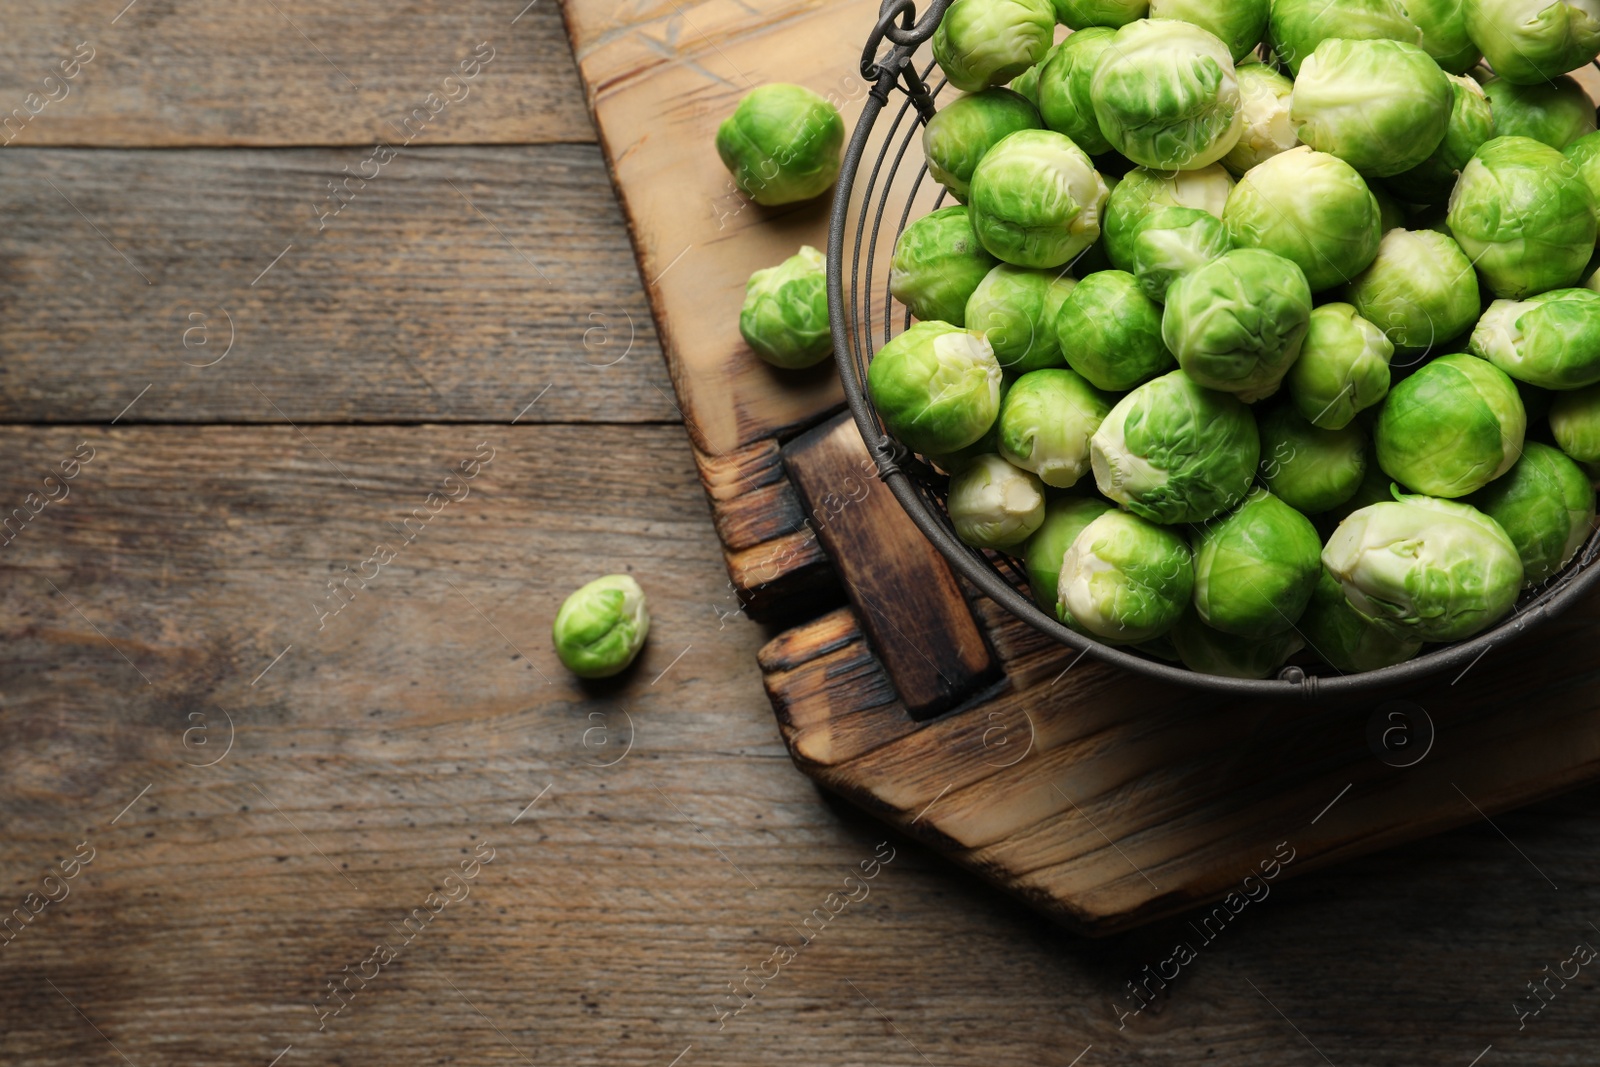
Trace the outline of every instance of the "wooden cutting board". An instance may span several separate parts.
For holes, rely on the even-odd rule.
[[[1586,603],[1530,639],[1493,652],[1458,676],[1375,700],[1332,706],[1225,700],[1147,681],[1101,665],[1040,636],[961,584],[876,480],[830,365],[796,375],[768,369],[740,341],[736,319],[748,274],[786,258],[802,243],[825,247],[827,201],[768,211],[738,198],[711,145],[716,127],[748,89],[767,81],[797,81],[834,98],[852,128],[868,88],[857,72],[861,45],[879,14],[877,4],[712,0],[699,4],[566,0],[565,15],[590,105],[629,224],[675,388],[729,567],[730,585],[719,609],[789,626],[760,655],[767,690],[794,761],[811,778],[1075,929],[1099,935],[1218,900],[1197,922],[1224,923],[1269,881],[1470,822],[1600,777],[1599,598]]]

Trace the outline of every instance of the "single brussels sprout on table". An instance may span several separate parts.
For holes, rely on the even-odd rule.
[[[964,327],[966,306],[973,293],[999,261],[983,248],[973,230],[968,207],[953,205],[935,211],[909,224],[897,240],[891,260],[889,285],[891,293],[920,320],[942,322]]]
[[[1265,679],[1274,675],[1293,655],[1304,647],[1304,640],[1296,629],[1289,629],[1264,637],[1244,637],[1220,631],[1206,625],[1194,610],[1184,616],[1167,635],[1185,666],[1198,673],[1244,679]]]
[[[1188,22],[1208,31],[1226,44],[1235,63],[1239,63],[1252,53],[1260,43],[1266,31],[1270,6],[1269,0],[1229,0],[1225,4],[1213,0],[1149,0],[1149,14],[1152,19],[1168,19]]]
[[[1471,503],[1501,526],[1515,546],[1524,569],[1524,584],[1531,588],[1556,575],[1576,554],[1594,529],[1595,493],[1586,472],[1560,451],[1542,443],[1528,441],[1522,456],[1507,474],[1473,496]]]
[[[1134,389],[1115,405],[1091,441],[1091,462],[1099,492],[1139,516],[1161,524],[1204,522],[1237,506],[1248,494],[1261,453],[1256,423],[1249,409],[1234,396],[1201,387],[1179,369]]]
[[[1091,155],[1101,155],[1111,150],[1111,144],[1101,132],[1095,115],[1090,89],[1097,66],[1116,35],[1115,29],[1094,27],[1076,32],[1065,39],[1041,69],[1038,79],[1037,91],[1040,115],[1045,126],[1070,138],[1080,149]]]
[[[1462,75],[1474,68],[1483,56],[1481,50],[1471,38],[1467,24],[1467,8],[1476,0],[1404,0],[1406,13],[1422,32],[1421,47],[1449,74]]]
[[[1192,208],[1162,207],[1152,211],[1136,237],[1133,246],[1134,275],[1140,289],[1149,299],[1164,304],[1169,287],[1182,277],[1217,259],[1234,248],[1234,241],[1223,222],[1207,212]]]
[[[993,88],[960,97],[937,112],[924,128],[922,141],[930,175],[960,201],[967,200],[972,175],[982,157],[996,144],[1010,134],[1021,130],[1042,128],[1042,121],[1035,105],[1011,89]]]
[[[1561,450],[1576,461],[1586,464],[1600,462],[1600,384],[1557,394],[1551,406],[1548,417],[1552,434]]]
[[[1192,554],[1178,533],[1122,511],[1110,510],[1091,521],[1072,542],[1062,562],[1058,586],[1057,617],[1068,627],[1116,645],[1139,644],[1161,636],[1173,627],[1189,607],[1193,588]]]
[[[957,0],[948,7],[932,38],[932,54],[951,85],[964,92],[975,92],[1008,82],[1040,61],[1053,42],[1057,15],[1049,0]]]
[[[1549,146],[1523,137],[1498,137],[1484,144],[1464,169],[1450,199],[1448,222],[1451,232],[1498,298],[1518,298],[1577,284],[1594,250],[1596,233],[1595,200],[1573,162]]]
[[[920,322],[884,345],[868,366],[868,388],[874,407],[890,433],[906,446],[924,455],[937,456],[959,452],[982,438],[998,418],[1003,374],[987,340],[979,333],[967,331],[942,322]]]
[[[1256,489],[1234,511],[1199,530],[1194,547],[1194,604],[1201,621],[1213,629],[1239,636],[1262,638],[1292,629],[1308,603],[1320,569],[1321,540],[1309,519],[1269,492]]]
[[[1449,126],[1455,96],[1447,76],[1419,46],[1389,40],[1349,40],[1333,38],[1323,41],[1301,69],[1293,93],[1291,115],[1301,141],[1315,149],[1341,157],[1364,175],[1383,177],[1410,170],[1427,160],[1443,141]]]
[[[771,365],[787,369],[807,368],[827,359],[833,350],[829,319],[824,255],[812,246],[803,246],[799,253],[775,267],[757,271],[749,279],[739,322],[741,334],[758,356]]]
[[[1097,388],[1113,392],[1125,391],[1177,365],[1161,338],[1162,309],[1141,292],[1133,276],[1121,271],[1106,271],[1090,275],[1077,285],[1061,306],[1053,325],[1065,362]]]
[[[1481,307],[1478,279],[1471,262],[1456,241],[1436,231],[1395,229],[1385,234],[1370,266],[1350,283],[1348,298],[1359,314],[1383,331],[1400,357],[1425,354],[1457,338],[1473,325]]]
[[[1466,503],[1409,495],[1401,500],[1375,504],[1354,512],[1339,525],[1322,552],[1322,559],[1355,611],[1406,638],[1430,643],[1468,639],[1501,619],[1513,607],[1523,581],[1523,569],[1514,544],[1497,523]]]
[[[1111,410],[1110,400],[1072,370],[1061,368],[1034,371],[1020,377],[1011,387],[1002,404],[999,419],[999,454],[1007,461],[1038,476],[1048,487],[1071,488],[1090,470],[1089,441]]]
[[[1240,94],[1243,126],[1239,142],[1222,159],[1223,166],[1237,177],[1272,158],[1297,146],[1300,138],[1291,118],[1293,82],[1272,68],[1259,63],[1238,66],[1236,73]]]
[[[635,579],[628,575],[609,575],[589,582],[568,596],[557,613],[552,628],[552,637],[556,653],[568,670],[582,678],[604,678],[620,673],[632,663],[645,643],[649,631],[650,621],[645,595]]]
[[[1237,247],[1264,249],[1290,260],[1301,270],[1314,293],[1348,281],[1372,263],[1383,235],[1379,204],[1359,172],[1339,157],[1302,146],[1274,156],[1243,175],[1229,197],[1222,216]]]
[[[1235,147],[1244,128],[1234,64],[1228,46],[1211,33],[1187,22],[1151,20],[1132,23],[1120,29],[1095,69],[1091,92],[1100,130],[1115,150],[1142,166],[1170,170],[1196,170],[1215,163]]]
[[[1553,290],[1522,301],[1496,300],[1479,320],[1470,342],[1470,352],[1489,361],[1514,379],[1547,389],[1570,390],[1600,382],[1600,294],[1585,288]]]
[[[1001,263],[990,271],[968,299],[964,314],[966,328],[983,333],[988,340],[1002,369],[1017,374],[1064,364],[1054,325],[1056,314],[1077,284],[1076,280],[1058,271],[1035,270]]]
[[[1466,4],[1467,30],[1498,76],[1523,84],[1538,84],[1573,70],[1593,60],[1600,51],[1600,11],[1584,0],[1471,0]]]
[[[1310,651],[1338,671],[1355,673],[1378,670],[1408,661],[1419,653],[1423,644],[1421,640],[1401,636],[1362,615],[1350,605],[1338,580],[1323,567],[1310,602],[1296,627]]]
[[[1036,604],[1054,618],[1059,595],[1059,579],[1066,552],[1089,523],[1112,509],[1110,504],[1096,497],[1064,496],[1047,502],[1044,522],[1026,544],[1024,555],[1030,590]]]
[[[1497,135],[1495,116],[1482,86],[1471,77],[1451,76],[1452,108],[1444,139],[1428,158],[1414,167],[1385,179],[1388,188],[1403,199],[1420,204],[1441,204],[1447,201],[1462,170],[1481,147]]]
[[[1181,278],[1168,292],[1163,319],[1163,338],[1183,369],[1198,385],[1237,394],[1242,401],[1253,402],[1273,395],[1298,356],[1309,324],[1313,296],[1302,272],[1293,262],[1268,251],[1252,248],[1235,250]]]
[[[1135,267],[1133,246],[1138,234],[1156,208],[1167,206],[1184,207],[1205,211],[1220,219],[1235,182],[1220,164],[1198,170],[1163,173],[1143,168],[1131,171],[1119,182],[1108,198],[1103,224],[1104,246],[1112,267],[1131,273]]]
[[[1324,40],[1332,38],[1371,40],[1380,39],[1400,41],[1421,46],[1424,35],[1400,0],[1341,0],[1335,4],[1327,0],[1272,0],[1268,33],[1274,54],[1298,77],[1303,64]]]
[[[1287,505],[1307,515],[1317,515],[1334,509],[1352,499],[1363,481],[1368,462],[1366,433],[1358,426],[1352,424],[1336,430],[1317,427],[1291,407],[1280,407],[1261,420],[1261,479],[1268,489]]]
[[[1526,426],[1525,408],[1511,379],[1488,362],[1463,353],[1436,358],[1393,387],[1379,411],[1374,431],[1376,461],[1387,475],[1419,492],[1450,499],[1468,496],[1508,471],[1522,451]]]
[[[1149,14],[1150,0],[1053,0],[1057,22],[1077,31],[1098,27],[1117,28],[1144,18]]]
[[[758,87],[742,98],[732,115],[720,125],[716,138],[716,150],[740,191],[760,205],[775,206],[812,199],[827,191],[834,183],[841,167],[845,134],[844,123],[837,109],[823,97],[799,85],[775,83]]]
[[[1571,76],[1563,75],[1551,81],[1524,85],[1498,77],[1489,79],[1482,87],[1492,107],[1496,132],[1500,135],[1528,137],[1562,151],[1580,138],[1596,132],[1596,105],[1583,87]]]
[[[1109,191],[1087,155],[1065,136],[1048,130],[1028,130],[1010,134],[984,156],[973,175],[970,193],[971,223],[982,246],[1001,260],[1019,266],[1049,269],[1066,265],[1096,241],[1100,234],[1100,220]]]
[[[977,458],[952,476],[948,496],[948,511],[957,536],[968,546],[983,549],[1008,549],[1029,539],[1042,524],[1045,516],[1044,487],[1037,475],[1019,468],[995,454]]]
[[[1361,317],[1352,305],[1332,302],[1313,309],[1301,354],[1286,376],[1286,387],[1296,410],[1314,426],[1336,431],[1349,425],[1356,415],[1382,401],[1389,391],[1391,381],[1390,362],[1395,348],[1376,325]]]

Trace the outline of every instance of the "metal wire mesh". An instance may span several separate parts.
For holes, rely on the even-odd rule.
[[[933,0],[918,23],[911,0],[886,0],[863,57],[862,73],[874,86],[845,155],[833,209],[828,260],[830,310],[841,377],[855,420],[884,480],[918,528],[958,571],[1018,618],[1068,646],[1142,675],[1194,687],[1239,695],[1311,698],[1371,694],[1390,690],[1452,667],[1465,667],[1569,605],[1600,579],[1600,534],[1592,534],[1575,559],[1557,576],[1521,596],[1510,617],[1470,641],[1430,647],[1407,664],[1351,675],[1299,656],[1273,680],[1245,680],[1196,673],[1129,650],[1109,646],[1074,632],[1037,607],[1027,592],[1027,576],[1019,561],[1004,554],[973,549],[957,538],[945,505],[949,479],[889,436],[864,387],[877,336],[880,347],[913,322],[909,310],[896,317],[886,262],[897,238],[911,220],[944,204],[945,191],[929,178],[919,145],[913,148],[945,87],[943,79],[928,85],[937,67],[922,51],[950,0]]]

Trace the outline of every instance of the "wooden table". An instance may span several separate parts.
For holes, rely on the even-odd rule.
[[[1181,918],[1103,942],[1077,941],[818,792],[788,764],[753,658],[767,636],[735,606],[561,25],[552,1],[412,0],[390,5],[94,0],[69,7],[21,0],[0,40],[0,110],[21,109],[0,167],[0,502],[4,656],[0,658],[0,907],[13,912],[0,945],[0,1063],[13,1064],[835,1064],[1591,1064],[1600,1000],[1594,965],[1531,1001],[1527,987],[1600,938],[1600,789],[1284,884],[1209,927]],[[634,571],[652,596],[656,628],[637,670],[612,683],[578,684],[557,665],[545,634],[562,595],[581,579]],[[688,33],[692,15],[668,3],[662,23]]]

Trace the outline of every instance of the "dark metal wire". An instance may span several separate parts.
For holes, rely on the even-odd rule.
[[[830,312],[838,367],[849,407],[882,479],[920,531],[961,574],[1013,615],[1063,644],[1121,668],[1158,680],[1243,697],[1330,698],[1379,693],[1455,667],[1465,668],[1491,650],[1560,613],[1600,581],[1600,532],[1592,535],[1578,555],[1560,574],[1522,596],[1511,617],[1471,640],[1441,647],[1398,666],[1357,674],[1319,674],[1320,666],[1288,666],[1273,680],[1232,679],[1194,672],[1099,642],[1071,630],[1040,609],[1026,593],[1026,573],[1015,559],[970,548],[956,537],[945,506],[948,480],[888,435],[864,387],[873,350],[873,309],[882,286],[885,343],[891,337],[893,303],[886,271],[878,278],[876,257],[884,221],[907,148],[929,118],[943,83],[927,89],[935,65],[930,62],[919,72],[913,64],[915,53],[930,39],[951,0],[931,0],[919,22],[913,0],[885,0],[863,54],[862,73],[874,85],[845,152],[831,215],[827,268]],[[924,163],[908,186],[895,237],[903,230],[928,172]],[[906,97],[885,132],[876,125],[896,90]],[[877,134],[878,150],[864,184],[858,186],[863,161]],[[846,238],[853,235],[853,256],[845,257]],[[882,58],[875,58],[886,40],[894,46]],[[900,125],[914,115],[903,134]],[[898,141],[891,164],[884,166]]]

